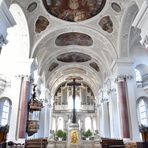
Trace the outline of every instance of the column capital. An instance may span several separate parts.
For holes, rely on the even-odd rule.
[[[14,78],[21,79],[23,78],[25,81],[33,82],[33,79],[30,75],[18,74],[14,76],[16,77]]]
[[[118,75],[116,79],[115,78],[115,82],[126,81],[124,80],[129,80],[133,79],[133,76],[131,75]]]

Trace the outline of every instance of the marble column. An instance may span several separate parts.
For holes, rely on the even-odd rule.
[[[126,76],[122,75],[121,75],[119,76],[118,76],[116,80],[117,86],[117,95],[119,106],[121,121],[120,124],[121,122],[121,130],[122,138],[130,138],[129,122],[128,114],[127,101],[127,93],[126,80]]]
[[[136,83],[136,81],[134,77],[134,73],[133,74],[131,72],[131,74],[126,76],[127,91],[128,93],[128,105],[129,109],[130,125],[130,136],[131,136],[130,138],[135,141],[141,141],[139,133],[138,119],[137,112],[136,97],[136,89],[137,91],[136,86],[137,88]],[[134,72],[134,69],[133,71]]]
[[[25,138],[26,134],[26,127],[27,119],[28,107],[28,103],[30,95],[30,77],[28,76],[23,76],[22,79],[21,91],[20,98],[20,103],[19,118],[18,133],[18,138]]]

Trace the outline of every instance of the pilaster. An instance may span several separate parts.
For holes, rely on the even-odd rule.
[[[17,141],[18,137],[17,135],[18,131],[18,118],[20,109],[19,106],[20,93],[20,89],[22,81],[22,77],[20,75],[16,75],[12,77],[11,82],[11,97],[10,97],[12,101],[12,107],[11,112],[10,125],[9,132],[7,138],[8,139],[11,141]]]
[[[120,112],[121,128],[122,137],[125,138],[130,138],[129,120],[128,113],[127,99],[126,90],[126,77],[122,75],[119,75],[116,80],[117,86],[117,95],[119,104]]]
[[[117,90],[118,106],[119,111],[120,109],[120,114],[122,118],[120,119],[121,125],[121,131],[123,138],[130,138],[137,141],[140,139],[139,134],[138,123],[136,107],[136,83],[134,77],[135,74],[134,73],[133,61],[131,59],[125,58],[123,59],[119,59],[115,60],[113,66],[112,65],[112,70],[116,77]]]
[[[22,139],[26,138],[26,125],[27,121],[28,107],[28,103],[30,96],[30,79],[27,75],[26,77],[22,77],[21,89],[20,98],[20,107],[19,111],[18,130],[18,137],[19,139],[22,138],[20,139],[24,138]]]

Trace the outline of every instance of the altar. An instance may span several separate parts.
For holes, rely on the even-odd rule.
[[[94,109],[95,104],[94,100],[94,96],[91,90],[87,85],[82,83],[79,78],[75,78],[70,78],[70,79],[67,83],[62,85],[57,92],[55,98],[54,108],[53,117],[55,116],[56,118],[61,116],[61,112],[63,116],[64,114],[63,120],[64,118],[64,130],[63,130],[66,134],[67,135],[67,139],[62,141],[58,140],[58,136],[57,133],[60,122],[56,119],[55,122],[56,128],[51,129],[53,130],[52,134],[48,137],[48,144],[47,148],[97,148],[101,147],[100,140],[100,138],[95,138],[93,134],[93,139],[89,140],[84,140],[83,135],[84,137],[83,132],[87,129],[83,128],[85,127],[84,123],[84,119],[89,116],[91,121],[91,125],[90,129],[94,135],[94,133],[95,133],[93,129],[93,118],[95,115],[95,107]],[[68,98],[71,94],[72,98],[72,110],[70,110],[66,107],[67,101],[68,103]],[[81,105],[79,109],[77,110],[76,106],[78,102],[76,102],[76,96],[80,96]],[[70,122],[68,122],[68,119],[70,119]],[[79,79],[79,82],[75,82],[78,81]],[[78,121],[79,119],[80,123]]]
[[[80,148],[101,148],[101,145],[99,141],[91,140],[80,140],[79,144],[77,146],[75,145],[69,145],[68,147],[67,142],[68,141],[48,141],[48,143],[47,148],[77,148],[75,147]]]

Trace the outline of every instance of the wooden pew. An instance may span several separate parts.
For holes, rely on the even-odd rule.
[[[125,148],[125,147],[124,143],[122,139],[113,139],[105,138],[101,138],[102,140],[101,145],[102,143],[102,148]]]
[[[48,143],[46,138],[41,138],[37,139],[33,139],[27,140],[25,142],[25,148],[46,148]]]
[[[0,126],[0,143],[2,143],[6,142],[7,133],[9,132],[9,125],[8,124],[4,126]]]
[[[0,148],[6,148],[6,142],[2,142],[1,144],[0,142]]]

